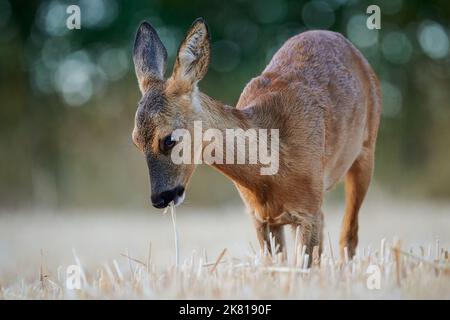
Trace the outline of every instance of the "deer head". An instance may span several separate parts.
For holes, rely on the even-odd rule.
[[[184,192],[195,168],[194,160],[189,164],[175,164],[172,160],[170,155],[177,142],[173,135],[174,130],[183,129],[192,131],[194,121],[201,119],[202,108],[197,84],[206,74],[210,59],[210,38],[208,28],[204,20],[200,18],[193,23],[179,48],[172,74],[166,81],[164,77],[167,57],[167,51],[153,27],[147,22],[142,23],[137,32],[134,45],[133,58],[137,78],[142,96],[139,102],[135,118],[135,125],[132,135],[133,142],[145,155],[149,170],[151,189],[151,201],[154,207],[163,208],[173,201],[176,205],[181,203],[184,199]]]

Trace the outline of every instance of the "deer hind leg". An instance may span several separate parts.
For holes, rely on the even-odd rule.
[[[345,248],[347,247],[349,259],[353,257],[358,243],[358,214],[370,183],[373,170],[373,150],[364,149],[364,150],[353,163],[345,178],[345,196],[346,206],[340,234],[340,251],[341,257],[343,260]]]

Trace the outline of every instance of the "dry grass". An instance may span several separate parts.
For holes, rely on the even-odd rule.
[[[113,298],[255,298],[280,299],[379,298],[396,299],[403,298],[450,299],[450,264],[447,249],[450,238],[450,205],[439,206],[422,203],[401,204],[382,202],[368,203],[361,218],[360,245],[356,259],[339,261],[337,249],[337,240],[342,208],[328,207],[326,217],[326,239],[322,256],[306,257],[300,243],[294,251],[295,239],[290,239],[288,262],[281,263],[279,257],[271,258],[257,254],[255,238],[250,221],[242,212],[242,208],[231,208],[211,214],[210,210],[196,210],[181,208],[177,210],[180,254],[177,268],[175,256],[174,237],[169,214],[165,216],[135,212],[66,212],[58,214],[53,212],[4,213],[0,215],[0,298],[8,299]],[[83,270],[81,290],[68,290],[65,286],[66,266],[77,263]],[[381,289],[369,290],[366,284],[368,276],[366,272],[369,265],[379,266],[381,273]],[[312,269],[306,268],[306,259],[313,259]]]

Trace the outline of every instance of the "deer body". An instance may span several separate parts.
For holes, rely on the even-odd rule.
[[[157,207],[167,205],[169,201],[178,201],[193,171],[193,166],[172,168],[171,179],[161,178],[161,168],[171,168],[162,159],[157,148],[164,136],[180,124],[189,128],[193,120],[201,120],[206,128],[215,128],[224,131],[228,128],[279,128],[279,169],[276,175],[260,175],[256,165],[211,164],[235,183],[253,219],[262,249],[272,233],[283,251],[284,245],[283,226],[289,224],[295,227],[300,225],[302,241],[310,254],[315,245],[321,250],[323,222],[322,204],[324,193],[345,177],[346,189],[346,207],[340,239],[341,252],[347,246],[349,255],[353,256],[357,243],[358,213],[371,179],[373,168],[375,144],[380,119],[381,101],[378,80],[364,57],[343,37],[336,33],[324,31],[312,31],[303,33],[289,39],[275,55],[261,75],[251,80],[242,93],[236,108],[226,106],[198,91],[197,82],[204,76],[209,60],[209,36],[207,28],[202,20],[196,20],[180,48],[173,75],[164,83],[161,73],[157,78],[147,71],[153,68],[157,74],[163,55],[154,55],[152,64],[142,69],[139,57],[145,50],[135,45],[135,65],[144,100],[158,100],[158,95],[165,97],[158,113],[150,107],[138,109],[133,139],[138,146],[147,156],[152,184],[152,194],[158,193]],[[152,44],[154,52],[161,51],[160,45],[157,41]],[[145,29],[152,37],[157,37],[153,29]],[[141,70],[150,74],[143,78],[139,75]],[[153,133],[149,134],[149,122],[154,128]],[[156,137],[154,131],[164,131]],[[161,179],[166,186],[161,187]]]
[[[372,175],[375,143],[380,119],[381,101],[378,81],[370,66],[358,51],[340,34],[324,31],[310,31],[290,38],[275,55],[262,74],[247,85],[238,102],[237,109],[253,108],[254,123],[268,124],[280,129],[280,173],[256,185],[264,185],[265,190],[250,190],[237,184],[243,197],[254,214],[260,240],[268,241],[268,232],[272,232],[279,242],[283,243],[280,225],[287,224],[299,225],[312,233],[303,232],[303,239],[309,250],[316,245],[320,246],[323,223],[321,208],[324,192],[330,189],[347,175],[346,186],[347,207],[341,237],[341,249],[348,246],[349,254],[353,256],[357,241],[357,215]]]

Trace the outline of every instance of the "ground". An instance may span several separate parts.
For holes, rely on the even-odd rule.
[[[318,257],[314,256],[312,269],[305,268],[301,245],[294,251],[295,237],[288,232],[289,254],[286,263],[259,254],[252,224],[242,207],[195,209],[187,206],[176,209],[179,252],[178,272],[175,263],[174,235],[170,211],[164,216],[153,210],[63,210],[4,211],[0,213],[0,298],[8,299],[27,298],[142,298],[149,299],[172,298],[336,299],[343,298],[378,299],[450,298],[450,262],[447,251],[450,243],[450,204],[432,204],[425,202],[394,201],[381,198],[368,200],[360,216],[360,244],[357,257],[352,261],[340,261],[338,254],[338,236],[343,207],[330,205],[325,208],[326,221],[324,251],[319,264]],[[80,266],[81,274],[80,290],[72,290],[67,287],[68,268],[71,264]]]

